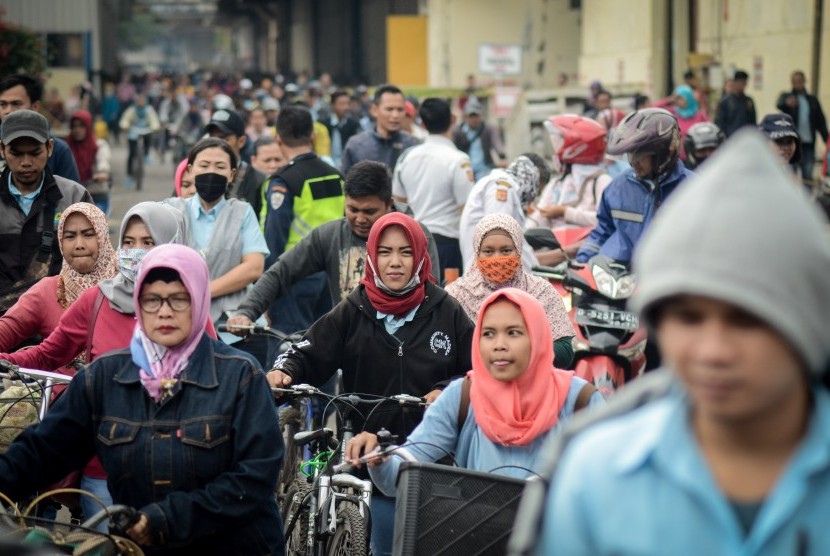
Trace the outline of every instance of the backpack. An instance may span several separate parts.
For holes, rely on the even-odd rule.
[[[471,381],[469,377],[464,377],[462,384],[462,389],[459,407],[457,426],[457,433],[460,433],[467,418],[471,401],[470,397]],[[584,409],[588,404],[590,399],[596,391],[596,388],[588,382],[579,392],[574,408],[575,412]]]

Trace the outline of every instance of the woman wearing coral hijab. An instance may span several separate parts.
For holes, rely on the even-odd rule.
[[[573,372],[555,369],[552,364],[553,341],[543,306],[527,292],[507,287],[490,295],[479,312],[472,347],[472,368],[465,379],[453,381],[426,413],[422,422],[407,439],[408,450],[419,460],[433,462],[452,452],[459,466],[486,472],[499,468],[498,473],[521,478],[529,476],[521,467],[536,472],[545,438],[579,409],[604,403],[600,394],[584,380],[574,376]],[[370,470],[373,481],[387,495],[394,496],[400,458],[394,457]],[[376,436],[362,432],[348,447],[348,457],[354,460],[377,445]],[[459,430],[459,417],[463,417],[463,424]]]

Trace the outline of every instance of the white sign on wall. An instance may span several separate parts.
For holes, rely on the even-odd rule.
[[[516,76],[521,74],[522,60],[522,47],[519,45],[499,44],[483,43],[479,45],[478,58],[479,72],[483,74],[490,74],[502,76]]]

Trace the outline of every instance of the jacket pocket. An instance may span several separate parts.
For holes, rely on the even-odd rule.
[[[105,418],[99,426],[97,436],[98,440],[106,446],[115,446],[134,442],[141,426],[133,422]]]
[[[201,479],[211,480],[229,468],[232,457],[231,449],[230,418],[222,416],[210,416],[184,421],[181,425],[181,440],[183,448],[187,471]]]

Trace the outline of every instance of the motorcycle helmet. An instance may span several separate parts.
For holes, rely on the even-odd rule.
[[[555,159],[562,165],[567,164],[600,164],[605,156],[607,131],[599,123],[589,118],[570,114],[549,117],[544,124],[545,128],[549,135]]]
[[[722,144],[725,139],[725,135],[719,127],[713,123],[705,122],[698,122],[690,127],[683,141],[684,148],[687,160],[696,166],[704,160],[695,158],[695,153],[704,149],[717,149]]]
[[[659,108],[647,108],[627,115],[619,124],[607,149],[608,153],[614,155],[628,154],[649,155],[653,157],[653,175],[658,177],[674,165],[679,156],[680,138],[680,130],[677,120],[669,111]]]

